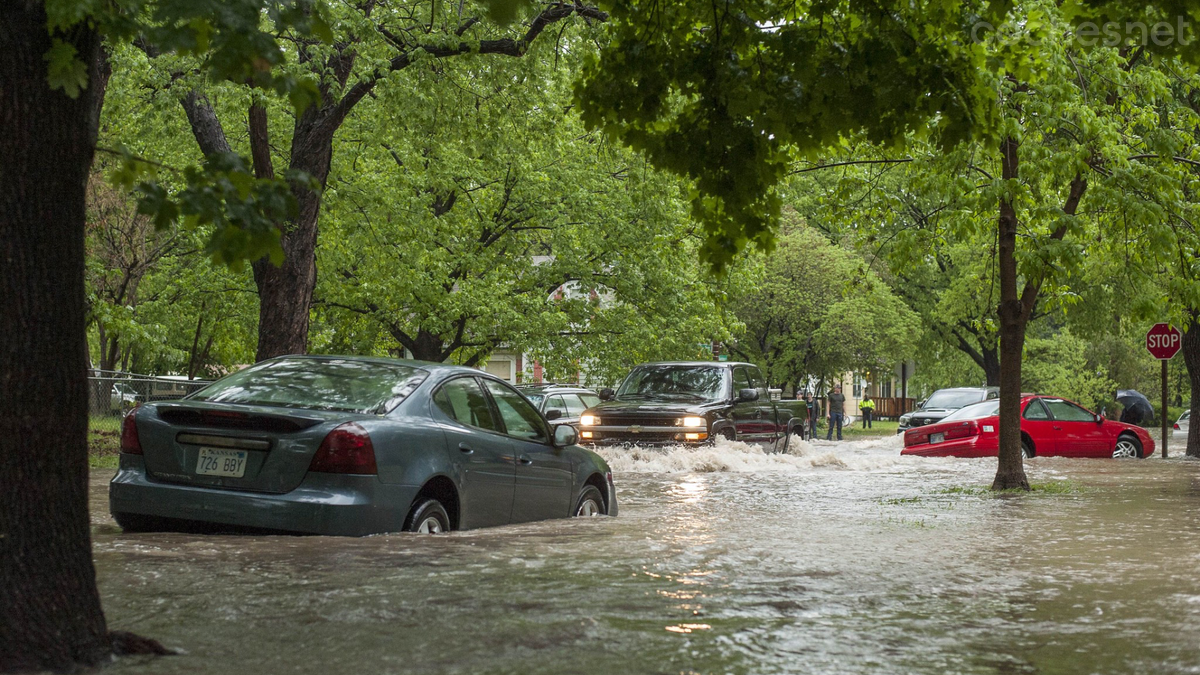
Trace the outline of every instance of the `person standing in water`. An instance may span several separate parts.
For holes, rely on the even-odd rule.
[[[833,392],[827,395],[827,418],[829,423],[829,427],[826,440],[833,440],[834,426],[836,423],[837,433],[837,440],[843,440],[842,429],[844,418],[844,407],[845,399],[840,385],[835,385]]]
[[[818,403],[813,397],[811,393],[806,391],[803,397],[807,407],[807,436],[808,440],[812,440],[815,436],[817,423],[819,416]]]

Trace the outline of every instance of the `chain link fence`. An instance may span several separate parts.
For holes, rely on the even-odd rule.
[[[93,454],[105,455],[118,453],[122,420],[125,414],[139,404],[157,401],[179,399],[208,385],[212,381],[204,380],[190,380],[181,376],[151,376],[118,371],[91,370],[88,378],[89,386],[89,447]]]

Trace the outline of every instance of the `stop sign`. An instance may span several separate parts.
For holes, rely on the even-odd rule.
[[[1179,351],[1181,344],[1181,335],[1178,330],[1166,323],[1157,323],[1146,333],[1146,349],[1158,360],[1169,360]]]

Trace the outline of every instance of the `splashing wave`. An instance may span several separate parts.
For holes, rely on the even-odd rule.
[[[601,447],[597,449],[615,472],[660,473],[794,471],[800,472],[818,469],[880,470],[910,463],[913,459],[901,457],[902,439],[898,435],[840,442],[792,440],[789,453],[770,453],[757,445],[736,441],[719,440],[712,445],[696,446],[673,445],[660,447],[630,446]]]

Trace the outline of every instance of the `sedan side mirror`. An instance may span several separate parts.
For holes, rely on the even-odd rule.
[[[738,400],[743,402],[756,401],[759,397],[759,391],[754,388],[744,388],[738,391]]]
[[[604,388],[598,392],[600,399],[605,401],[612,400],[615,394],[614,390],[610,388]]]
[[[557,409],[553,409],[546,411],[545,416],[548,421],[551,421],[563,417],[562,411]]]
[[[1098,424],[1102,423],[1105,419],[1103,413],[1098,413],[1093,415],[1094,421]]]
[[[555,426],[553,432],[553,443],[556,448],[562,448],[576,444],[578,437],[578,433],[576,429],[569,425],[561,424]]]

